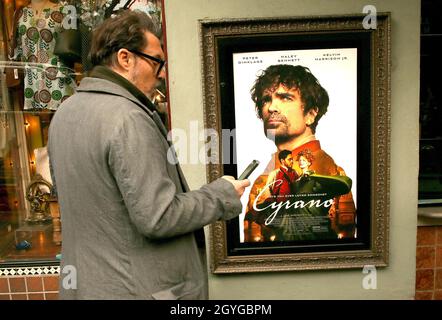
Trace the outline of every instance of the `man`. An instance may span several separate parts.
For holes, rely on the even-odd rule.
[[[268,185],[268,192],[260,195],[261,197],[266,198],[264,206],[274,202],[285,202],[288,200],[293,200],[293,196],[296,192],[295,187],[295,182],[299,176],[293,169],[294,160],[291,151],[287,150],[283,150],[278,153],[278,158],[280,165],[279,169],[274,170],[268,175],[266,185]],[[275,241],[284,239],[282,230],[285,229],[285,225],[282,225],[281,215],[272,220],[272,222],[268,227],[264,221],[268,218],[266,212],[260,212],[257,216],[253,209],[248,214],[246,218],[252,221],[256,220],[261,226],[261,233],[264,241]],[[277,224],[277,228],[273,227]]]
[[[83,79],[76,94],[64,102],[52,120],[49,136],[49,154],[62,217],[63,240],[61,269],[75,270],[75,283],[60,276],[60,299],[207,299],[206,273],[199,255],[194,232],[220,219],[232,219],[242,211],[239,197],[249,184],[248,180],[237,181],[230,177],[223,177],[190,193],[179,166],[167,160],[169,145],[166,139],[167,132],[149,98],[159,81],[165,77],[164,56],[156,27],[145,13],[127,11],[115,17],[107,19],[94,33],[90,56],[94,68],[89,76]]]
[[[251,90],[252,100],[254,101],[258,117],[263,120],[264,128],[267,137],[273,137],[278,150],[291,150],[292,155],[296,156],[302,151],[309,150],[315,160],[308,169],[319,175],[328,176],[345,175],[344,170],[336,165],[334,161],[321,147],[320,143],[314,135],[319,121],[327,111],[329,100],[328,94],[308,68],[302,66],[284,65],[272,65],[267,68],[256,80]],[[322,212],[323,218],[316,217],[315,222],[311,219],[303,221],[302,225],[293,226],[292,230],[306,227],[308,231],[303,230],[301,235],[291,234],[288,239],[292,240],[299,239],[309,240],[324,239],[333,239],[345,237],[353,237],[355,229],[355,208],[351,192],[339,197],[333,196],[333,204],[326,210],[304,210],[305,216],[311,215],[311,211]],[[271,171],[279,168],[274,158],[270,163],[261,177],[256,180],[251,190],[247,211],[255,214],[264,211],[262,203],[267,200],[266,194],[269,184],[264,182]],[[265,239],[250,221],[245,221],[245,241],[261,241]],[[314,194],[314,190],[309,190],[310,186],[317,188],[317,183],[312,180],[307,184],[302,181],[295,185],[298,194]],[[284,208],[276,212],[272,206],[273,217],[280,216],[272,221],[277,221],[290,219],[293,223],[300,220],[299,209],[296,218],[284,217]],[[297,162],[293,167],[301,176],[302,170]],[[271,226],[271,219],[267,219],[265,228]],[[269,206],[265,205],[268,212]],[[310,225],[315,223],[319,225]]]
[[[298,174],[292,169],[294,161],[291,151],[287,150],[283,150],[278,153],[278,157],[280,164],[280,168],[271,172],[267,180],[267,185],[269,185],[269,189],[272,196],[277,198],[278,201],[284,201],[286,196],[290,195],[295,193],[294,186],[294,181],[298,178]]]

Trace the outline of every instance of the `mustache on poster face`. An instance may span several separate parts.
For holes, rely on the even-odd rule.
[[[264,122],[267,124],[268,122],[272,120],[277,121],[284,122],[282,123],[287,123],[287,118],[285,116],[278,114],[272,114],[265,118]]]

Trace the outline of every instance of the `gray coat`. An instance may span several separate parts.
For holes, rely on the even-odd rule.
[[[61,213],[63,238],[60,285],[60,299],[207,299],[206,274],[195,242],[194,231],[220,219],[231,219],[241,212],[241,204],[231,183],[223,179],[219,179],[194,191],[186,192],[187,186],[179,166],[167,161],[168,142],[165,129],[157,113],[149,110],[124,88],[107,80],[96,78],[83,78],[77,93],[64,102],[55,114],[50,126],[48,146],[54,180],[56,184]]]

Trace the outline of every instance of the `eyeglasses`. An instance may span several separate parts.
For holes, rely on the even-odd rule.
[[[156,75],[157,79],[162,70],[165,66],[166,65],[166,61],[156,57],[151,56],[147,54],[134,50],[127,50],[135,54],[150,60],[154,61],[159,64],[158,67],[158,69]]]

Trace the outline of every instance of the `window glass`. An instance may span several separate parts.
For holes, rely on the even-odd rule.
[[[51,193],[52,182],[49,170],[49,161],[47,153],[48,130],[51,120],[62,102],[74,94],[84,74],[92,68],[86,57],[89,52],[92,30],[118,9],[141,9],[161,24],[161,2],[144,0],[119,1],[111,0],[79,1],[63,1],[1,0],[0,5],[0,259],[0,265],[21,264],[37,260],[50,262],[55,260],[61,249],[60,215],[57,200]],[[164,83],[154,101],[160,111],[166,114],[165,85]]]
[[[441,124],[442,116],[442,100],[439,75],[442,73],[442,62],[440,58],[442,51],[442,25],[438,12],[439,2],[434,0],[423,0],[421,14],[421,67],[420,90],[420,158],[419,181],[419,205],[442,205],[442,128]]]

